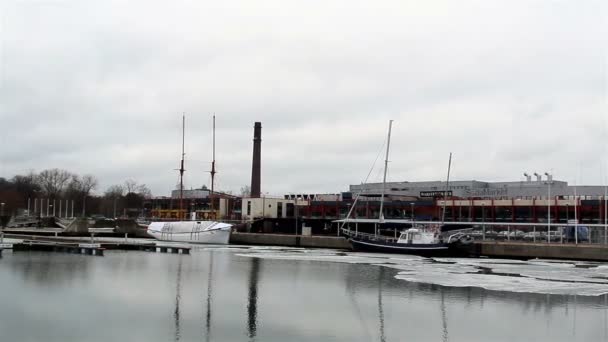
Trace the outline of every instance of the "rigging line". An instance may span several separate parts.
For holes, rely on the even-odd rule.
[[[348,297],[353,308],[356,316],[360,323],[360,326],[365,334],[366,340],[371,341],[373,340],[372,335],[371,330],[366,323],[362,313],[361,309],[357,303],[355,295],[355,290],[352,286],[347,290]]]
[[[385,139],[381,147],[380,148],[378,153],[366,177],[362,183],[362,184],[366,184],[376,164],[382,153],[387,142],[388,138],[386,139]],[[352,213],[352,212],[356,207],[356,205],[361,195],[361,194],[366,190],[362,188],[357,194],[349,211],[347,214],[346,219],[348,219]],[[341,231],[346,223],[347,222],[342,222],[341,227],[340,225],[339,231]]]

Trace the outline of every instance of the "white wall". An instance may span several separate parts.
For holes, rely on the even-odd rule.
[[[243,198],[242,203],[242,218],[245,220],[252,220],[255,218],[259,218],[263,217],[270,218],[277,218],[277,208],[279,203],[282,203],[281,217],[286,217],[287,211],[287,204],[290,203],[294,204],[294,200],[288,200],[280,198]],[[247,213],[248,203],[251,203],[251,209],[249,213]]]

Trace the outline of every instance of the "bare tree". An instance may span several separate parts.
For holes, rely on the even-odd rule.
[[[23,196],[23,200],[26,201],[30,198],[35,197],[36,193],[41,189],[37,181],[37,175],[33,172],[31,172],[26,175],[15,175],[12,179],[12,183],[14,184],[15,190]]]
[[[245,185],[240,188],[240,193],[242,197],[249,197],[251,192],[251,190],[250,186]]]
[[[137,189],[137,194],[143,197],[144,198],[150,198],[152,197],[152,193],[150,189],[144,184],[140,184]]]
[[[129,179],[124,182],[124,189],[127,194],[130,193],[136,193],[139,185],[138,184],[135,180],[131,179]]]
[[[91,191],[95,189],[98,185],[98,181],[96,177],[90,174],[88,174],[81,177],[77,175],[73,175],[69,184],[67,188],[69,193],[74,194],[78,198],[82,198],[82,216],[85,217],[86,203],[86,198],[90,195]]]
[[[49,198],[56,198],[60,195],[67,183],[71,176],[70,172],[56,168],[44,170],[38,174],[37,178],[37,182],[42,189]]]
[[[108,198],[118,198],[124,196],[125,192],[125,188],[121,185],[112,185],[105,191],[104,196]]]
[[[122,199],[125,194],[125,187],[121,185],[112,185],[105,191],[104,195],[108,200],[112,200],[113,213],[113,217],[116,218],[117,216],[117,203],[119,199],[123,200]]]

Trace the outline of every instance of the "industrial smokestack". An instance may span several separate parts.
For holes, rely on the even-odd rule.
[[[252,171],[251,186],[251,192],[250,196],[254,198],[259,198],[261,193],[261,128],[262,130],[261,122],[255,122],[254,126],[253,153]]]

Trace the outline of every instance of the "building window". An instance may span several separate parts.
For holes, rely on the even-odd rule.
[[[247,201],[247,215],[250,216],[251,214],[251,201]]]
[[[283,204],[282,202],[278,202],[277,205],[277,218],[282,218]]]

